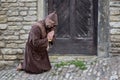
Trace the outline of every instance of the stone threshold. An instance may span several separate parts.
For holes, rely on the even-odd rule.
[[[64,61],[76,60],[80,60],[84,61],[94,59],[98,57],[99,56],[94,56],[96,55],[92,56],[87,56],[89,55],[85,56],[87,55],[74,54],[76,55],[71,54],[73,55],[69,54],[62,55],[58,54],[54,54],[56,55],[49,55],[49,58],[51,62],[55,62]]]

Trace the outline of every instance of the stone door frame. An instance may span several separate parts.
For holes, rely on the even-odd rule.
[[[97,56],[102,57],[108,57],[109,55],[109,45],[110,41],[109,32],[110,27],[109,24],[109,4],[110,0],[98,0],[98,25],[97,30],[98,28],[97,32],[98,30],[97,35]],[[44,19],[46,14],[47,13],[45,13],[47,9],[46,10],[47,5],[45,4],[45,0],[38,0],[38,7],[37,5],[38,9],[37,7],[38,11],[38,20]]]

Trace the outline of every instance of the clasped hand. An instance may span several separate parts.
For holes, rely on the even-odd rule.
[[[48,41],[52,41],[53,39],[53,37],[55,33],[55,31],[51,30],[53,31],[50,31],[47,35],[47,37]]]

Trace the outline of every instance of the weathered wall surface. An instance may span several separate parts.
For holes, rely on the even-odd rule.
[[[111,0],[110,3],[110,53],[114,54],[117,55],[115,54],[120,54],[120,0]]]
[[[35,23],[38,19],[37,15],[38,16],[42,18],[43,18],[44,14],[42,9],[44,9],[43,3],[39,2],[44,0],[0,0],[0,60],[8,61],[13,61],[17,59],[22,59],[25,45],[26,40],[27,40],[29,30],[30,30],[32,24]],[[110,53],[111,53],[115,54],[120,52],[120,0],[110,0],[110,46],[109,44],[110,48],[109,49]],[[38,5],[38,1],[39,3],[41,5]],[[37,14],[40,13],[39,15]]]
[[[0,0],[0,60],[9,60],[22,59],[22,56],[24,51],[25,43],[27,39],[29,30],[30,30],[31,26],[31,24],[35,23],[37,20],[37,0]]]
[[[98,52],[97,53],[99,57],[108,57],[109,55],[108,56],[109,52],[109,27],[110,29],[109,22],[109,0],[98,0],[98,24],[97,31],[98,33],[97,38],[98,36],[97,50]]]

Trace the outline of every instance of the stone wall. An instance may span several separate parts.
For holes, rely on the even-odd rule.
[[[45,0],[0,0],[0,61],[13,61],[17,59],[23,59],[23,55],[26,39],[27,41],[28,34],[32,24],[36,22],[38,19],[37,15],[38,16],[42,18],[44,18],[43,17],[45,13],[42,12],[44,8],[44,7],[42,4],[44,3],[40,2]],[[120,52],[120,18],[120,0],[110,0],[110,47],[109,49],[110,53],[114,53],[115,54]],[[38,4],[39,2],[39,6]]]
[[[111,38],[110,42],[111,40],[110,45],[110,53],[114,54],[112,55],[120,54],[120,0],[111,0],[110,3],[110,40]]]
[[[9,60],[9,61],[11,60],[12,61],[16,59],[22,59],[26,40],[28,36],[28,33],[31,27],[31,24],[35,23],[37,20],[37,0],[0,0],[0,61],[5,60],[3,61]]]

